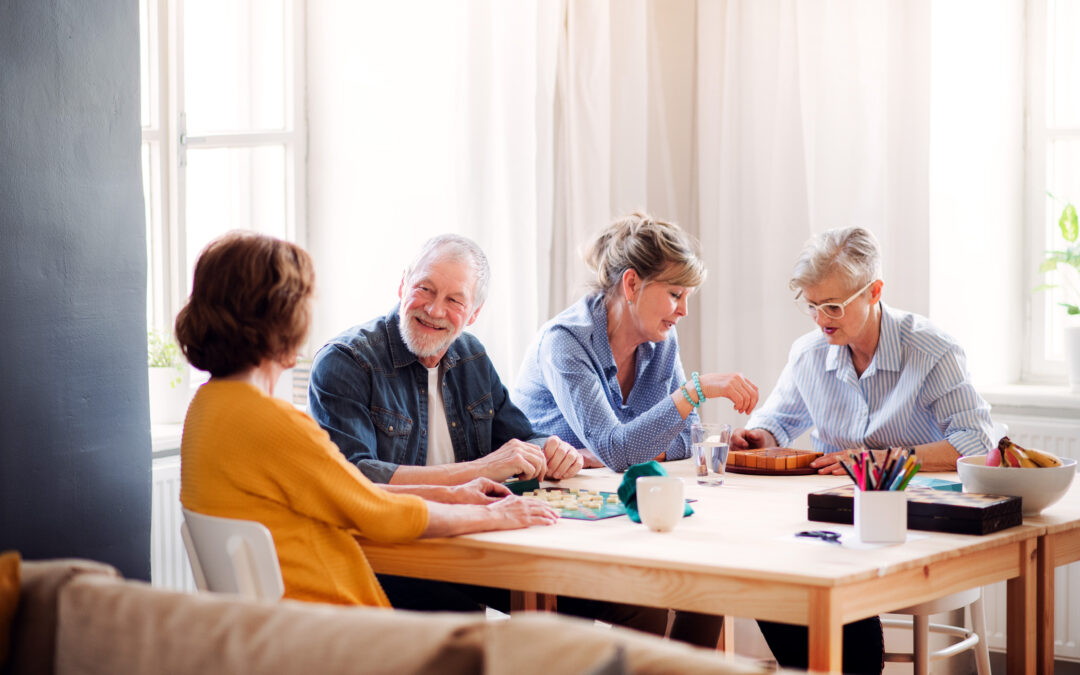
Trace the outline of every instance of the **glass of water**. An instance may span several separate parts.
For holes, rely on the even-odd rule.
[[[698,484],[713,486],[718,486],[723,484],[726,463],[728,454],[731,430],[730,425],[718,423],[693,423],[691,427],[692,457]]]

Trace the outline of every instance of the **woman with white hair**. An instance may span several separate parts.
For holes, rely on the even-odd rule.
[[[752,414],[745,428],[733,432],[732,449],[787,446],[810,428],[813,449],[826,453],[811,464],[822,473],[842,473],[840,462],[848,450],[868,448],[882,461],[891,448],[912,447],[923,471],[953,471],[958,457],[987,452],[991,444],[990,406],[975,392],[966,369],[964,352],[957,342],[922,316],[889,307],[882,300],[884,284],[877,241],[867,229],[854,227],[831,230],[810,238],[797,261],[790,284],[797,306],[815,321],[816,329],[794,341],[786,366],[768,400]],[[845,626],[843,672],[881,672],[881,623],[875,618]],[[759,622],[777,660],[785,667],[806,667],[806,628]],[[863,647],[849,652],[848,645]]]

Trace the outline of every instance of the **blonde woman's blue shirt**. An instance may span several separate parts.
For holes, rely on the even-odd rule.
[[[577,448],[587,448],[613,470],[622,471],[632,465],[648,461],[666,452],[666,459],[681,459],[689,456],[690,443],[689,426],[699,418],[693,412],[684,420],[669,396],[687,380],[680,359],[676,332],[673,328],[667,339],[659,343],[645,342],[637,347],[634,385],[624,401],[617,377],[617,371],[607,334],[607,312],[602,293],[585,296],[545,324],[527,351],[511,399],[530,419],[536,433],[557,436]]]
[[[827,453],[858,447],[881,448],[924,444],[946,440],[962,455],[980,454],[990,449],[992,424],[989,404],[978,395],[970,381],[963,349],[948,335],[922,316],[889,308],[882,302],[879,344],[871,362],[861,376],[856,374],[848,346],[829,344],[819,329],[798,338],[790,350],[788,362],[766,402],[755,411],[745,427],[767,429],[781,446],[786,446],[811,427],[812,449]]]

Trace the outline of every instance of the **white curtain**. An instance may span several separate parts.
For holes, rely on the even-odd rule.
[[[699,230],[711,278],[699,292],[700,324],[696,336],[703,369],[744,371],[767,394],[783,366],[792,340],[814,326],[793,308],[787,284],[794,259],[810,234],[837,226],[862,225],[875,231],[884,249],[887,303],[925,313],[927,309],[927,129],[929,36],[928,3],[879,0],[714,2],[703,0],[697,4],[697,140]],[[734,422],[729,405],[712,405],[715,416]]]
[[[494,267],[493,291],[473,331],[483,339],[504,379],[510,381],[537,326],[581,295],[589,275],[580,256],[582,245],[614,218],[639,207],[682,225],[700,238],[710,274],[679,330],[687,370],[742,370],[768,392],[782,367],[792,340],[813,325],[793,308],[787,282],[794,258],[810,233],[856,223],[873,228],[884,246],[887,303],[928,313],[930,0],[474,0],[458,3],[413,0],[394,3],[311,0],[308,5],[309,239],[323,281],[313,340],[316,347],[339,330],[383,311],[393,302],[401,269],[423,238],[450,229],[473,237],[488,251]],[[729,406],[717,401],[705,414],[738,424]]]

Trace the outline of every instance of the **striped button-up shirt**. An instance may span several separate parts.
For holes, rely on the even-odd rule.
[[[592,294],[584,297],[543,326],[536,340],[527,352],[511,399],[527,415],[537,434],[556,435],[577,448],[588,448],[613,470],[622,471],[631,465],[648,461],[665,452],[668,460],[689,457],[690,442],[689,427],[699,418],[693,411],[684,421],[670,395],[685,382],[675,330],[662,343],[645,342],[637,347],[634,384],[627,398],[623,398],[607,333],[607,313],[602,294]]]
[[[961,455],[984,453],[990,448],[992,425],[989,406],[976,392],[966,371],[964,350],[949,336],[919,315],[888,308],[883,302],[879,342],[872,361],[860,377],[856,374],[848,346],[828,344],[820,330],[804,335],[794,342],[786,366],[767,402],[752,415],[746,427],[769,430],[779,445],[786,446],[812,426],[812,449],[826,453],[859,447],[878,448],[926,444],[946,439]]]

